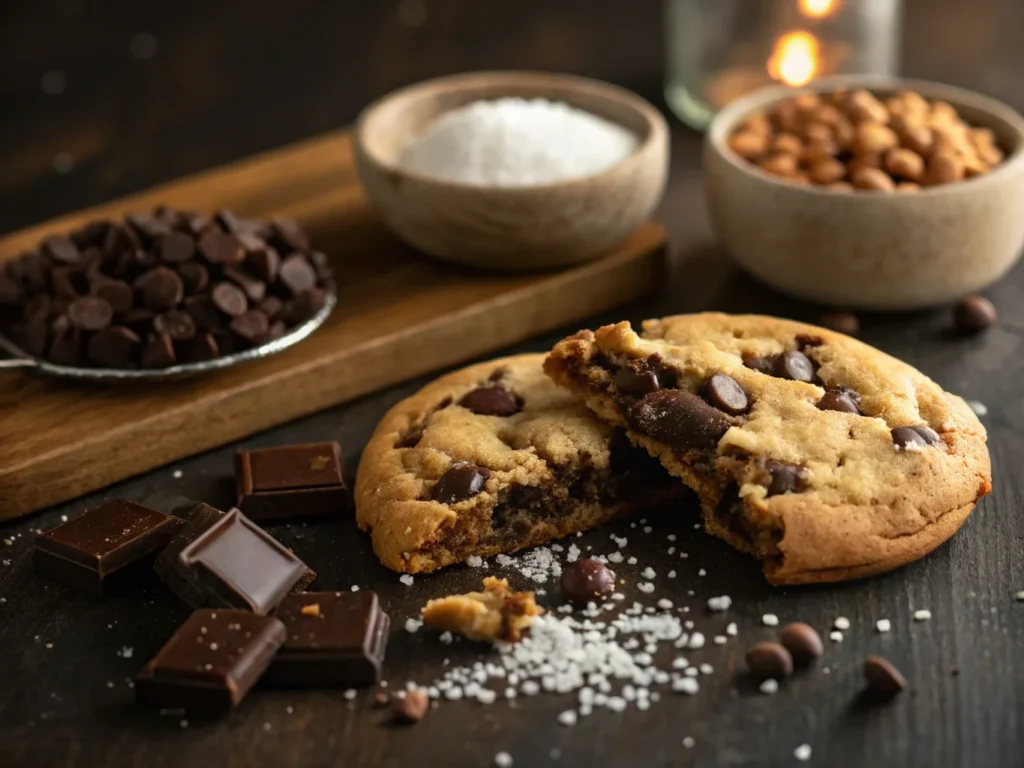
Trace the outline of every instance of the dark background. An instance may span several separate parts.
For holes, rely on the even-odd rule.
[[[484,708],[468,702],[444,705],[413,730],[380,728],[381,715],[334,693],[257,692],[225,722],[182,729],[175,718],[155,718],[134,709],[126,682],[187,614],[159,585],[147,582],[125,598],[98,602],[33,578],[29,560],[31,534],[114,494],[168,511],[199,500],[229,505],[232,445],[0,528],[0,603],[0,765],[29,766],[488,765],[499,750],[512,752],[518,765],[792,765],[797,744],[813,745],[812,766],[1018,766],[1024,746],[1024,608],[1012,595],[1024,586],[1020,469],[1024,454],[1021,372],[1024,278],[1019,268],[988,293],[1001,309],[1001,324],[978,338],[952,338],[947,311],[865,317],[864,339],[916,365],[948,389],[986,404],[996,488],[953,541],[922,562],[869,581],[821,588],[776,590],[766,586],[752,561],[692,529],[696,508],[651,518],[656,533],[630,541],[639,565],[621,569],[631,584],[645,565],[668,570],[663,534],[674,531],[690,554],[677,585],[661,582],[656,597],[693,588],[696,613],[710,595],[731,594],[740,638],[689,656],[716,666],[697,697],[668,696],[646,713],[599,711],[570,730],[554,722],[571,699],[547,696]],[[344,125],[371,99],[405,83],[456,71],[517,67],[575,72],[615,81],[662,104],[663,49],[660,2],[601,0],[555,2],[424,0],[420,2],[108,2],[7,0],[0,7],[0,229],[6,231],[178,176]],[[906,0],[904,72],[978,89],[1024,109],[1024,4],[1017,0]],[[670,230],[675,270],[665,295],[586,324],[709,308],[765,312],[812,320],[819,309],[790,301],[737,275],[714,245],[702,200],[698,136],[674,122],[672,177],[659,217]],[[435,677],[443,655],[464,662],[480,653],[400,630],[428,597],[473,586],[480,573],[454,568],[405,588],[375,561],[351,521],[274,530],[320,572],[320,587],[374,586],[395,621],[386,674],[392,685]],[[766,698],[735,674],[747,644],[772,634],[758,623],[764,612],[811,622],[824,632],[838,614],[854,622],[841,645],[827,643],[829,675],[814,671]],[[245,441],[250,446],[338,438],[351,478],[363,443],[386,408],[423,383],[412,382]],[[911,689],[886,708],[859,705],[859,663],[868,652],[886,654],[907,674]],[[159,50],[150,58],[132,57],[129,41],[140,32],[154,36]],[[66,73],[66,88],[58,95],[43,93],[42,78],[53,69]],[[890,636],[874,634],[874,621],[886,616],[894,623]],[[559,333],[521,345],[520,349],[545,350]],[[933,621],[913,625],[910,612],[929,607]],[[719,632],[726,619],[702,617],[697,625]],[[606,531],[581,540],[607,552]],[[132,660],[116,655],[123,645],[134,648]],[[697,740],[693,750],[680,747],[685,734]]]

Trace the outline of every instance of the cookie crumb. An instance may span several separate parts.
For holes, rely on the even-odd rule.
[[[430,702],[425,692],[419,689],[407,691],[403,696],[395,697],[392,702],[393,717],[396,721],[410,724],[419,722],[427,712]]]
[[[795,748],[794,753],[794,757],[799,761],[804,762],[810,759],[812,752],[811,746],[807,744],[802,744]]]
[[[890,620],[886,619],[881,619],[876,622],[876,628],[879,633],[885,633],[889,632],[891,628],[891,624]]]
[[[913,614],[913,620],[917,622],[922,622],[927,621],[931,619],[932,615],[930,611],[926,609],[916,610]]]
[[[311,604],[303,605],[300,610],[300,613],[305,616],[318,617],[320,616],[320,607],[318,603],[313,603]]]

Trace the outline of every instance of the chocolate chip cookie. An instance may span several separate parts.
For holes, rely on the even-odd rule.
[[[545,361],[545,370],[557,383],[582,396],[593,411],[612,426],[626,429],[629,438],[700,495],[707,530],[762,560],[766,577],[775,585],[837,581],[881,573],[922,557],[951,536],[992,486],[985,430],[966,403],[908,365],[847,336],[805,324],[773,318],[706,313],[645,322],[641,337],[627,322],[579,333],[560,342]]]
[[[355,487],[356,518],[361,528],[371,533],[375,552],[385,565],[397,571],[425,572],[475,556],[485,557],[533,546],[681,496],[686,489],[643,451],[632,446],[622,433],[598,420],[577,397],[556,386],[542,371],[543,354],[498,359],[448,374],[392,408],[379,424],[362,456]]]

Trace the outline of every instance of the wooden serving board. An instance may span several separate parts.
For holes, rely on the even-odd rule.
[[[429,260],[398,241],[375,219],[363,195],[354,169],[350,133],[342,130],[79,212],[0,238],[0,260],[16,257],[51,233],[64,232],[93,219],[118,216],[128,210],[147,210],[160,203],[204,211],[228,208],[248,217],[293,216],[307,228],[315,245],[330,255],[339,281],[339,305],[324,327],[295,347],[270,358],[196,378],[159,384],[83,385],[21,372],[0,372],[0,520],[32,512],[170,462],[233,441],[414,376],[467,360],[649,293],[659,284],[665,261],[663,228],[648,222],[609,255],[597,261],[556,273],[511,275],[476,272]]]

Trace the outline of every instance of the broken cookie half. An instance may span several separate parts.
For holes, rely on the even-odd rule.
[[[510,589],[506,580],[488,576],[483,581],[484,591],[443,597],[429,601],[421,612],[424,625],[439,630],[457,633],[475,641],[495,642],[499,641],[518,642],[535,617],[542,614],[544,610],[535,603],[533,592],[516,592]]]
[[[616,427],[699,494],[707,530],[762,561],[767,579],[777,584],[836,581],[877,574],[920,558],[952,535],[992,484],[985,429],[961,398],[947,393],[916,369],[849,337],[809,325],[768,317],[706,313],[645,322],[640,336],[626,322],[579,333],[560,342],[545,361],[545,370],[556,383],[579,395],[601,419]]]

